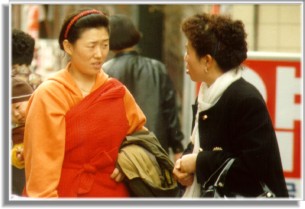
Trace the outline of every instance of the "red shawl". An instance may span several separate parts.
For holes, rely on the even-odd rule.
[[[128,131],[128,121],[126,115],[124,103],[125,88],[118,81],[111,79],[99,88],[89,95],[77,105],[67,112],[66,117],[66,134],[65,155],[63,164],[61,177],[58,188],[59,197],[125,197],[129,196],[128,192],[124,184],[115,182],[110,176],[115,167],[119,148]]]

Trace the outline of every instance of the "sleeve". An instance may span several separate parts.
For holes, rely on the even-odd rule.
[[[240,103],[232,113],[235,119],[235,122],[231,129],[233,132],[234,137],[230,138],[230,147],[235,152],[219,151],[203,151],[198,154],[196,165],[196,175],[199,176],[198,182],[202,183],[229,157],[235,157],[236,159],[228,175],[228,182],[230,178],[230,184],[236,182],[241,185],[250,185],[254,183],[248,179],[263,179],[264,172],[268,172],[268,161],[270,158],[271,153],[273,153],[272,146],[273,148],[272,142],[275,138],[275,133],[265,104],[262,100],[255,97],[251,97],[243,100]]]
[[[169,147],[171,147],[174,153],[178,153],[183,152],[184,149],[182,143],[184,136],[181,130],[181,127],[178,115],[178,110],[176,100],[176,93],[173,86],[172,82],[170,78],[167,74],[163,72],[162,75],[162,85],[161,83],[162,88],[161,93],[163,94],[162,97],[163,102],[162,103],[162,107],[164,116],[167,120],[168,128],[167,126],[168,133],[168,137]]]
[[[129,125],[129,129],[127,133],[127,135],[128,135],[136,131],[143,130],[147,130],[144,126],[146,122],[146,118],[144,114],[129,91],[126,87],[124,88],[126,89],[124,99],[126,114],[128,121]]]
[[[65,138],[65,114],[68,108],[64,103],[63,95],[66,93],[57,88],[52,90],[51,86],[41,85],[35,92],[30,99],[27,111],[27,116],[25,128],[24,149],[25,164],[26,182],[25,195],[31,197],[58,197],[57,188],[60,179],[63,160],[64,156]]]

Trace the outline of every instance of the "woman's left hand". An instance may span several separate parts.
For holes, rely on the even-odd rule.
[[[187,173],[182,171],[180,165],[181,167],[181,159],[178,159],[175,164],[173,171],[174,178],[182,185],[185,186],[190,186],[192,183],[194,179],[194,175],[190,173]]]
[[[124,174],[120,169],[116,168],[115,168],[112,173],[110,177],[116,181],[116,182],[120,182],[124,180],[125,176]]]
[[[185,154],[187,155],[183,155],[180,160],[180,168],[182,172],[191,173],[191,174],[195,173],[196,169],[196,164],[197,154]]]

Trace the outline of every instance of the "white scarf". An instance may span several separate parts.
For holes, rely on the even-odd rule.
[[[215,105],[229,85],[240,78],[241,78],[241,70],[233,69],[218,77],[216,80],[209,88],[206,83],[202,82],[199,90],[198,97],[198,107],[196,115],[195,123],[191,138],[193,145],[194,143],[193,153],[199,153],[200,144],[198,126],[198,121],[199,113],[208,109]],[[189,198],[191,197],[196,198],[200,198],[200,184],[197,183],[196,172],[194,175],[194,180],[191,186],[188,186],[182,198]]]

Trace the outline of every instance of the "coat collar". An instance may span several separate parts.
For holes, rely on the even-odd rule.
[[[126,55],[138,55],[138,52],[136,50],[132,50],[130,51],[120,52],[115,55],[116,58],[119,57]]]

